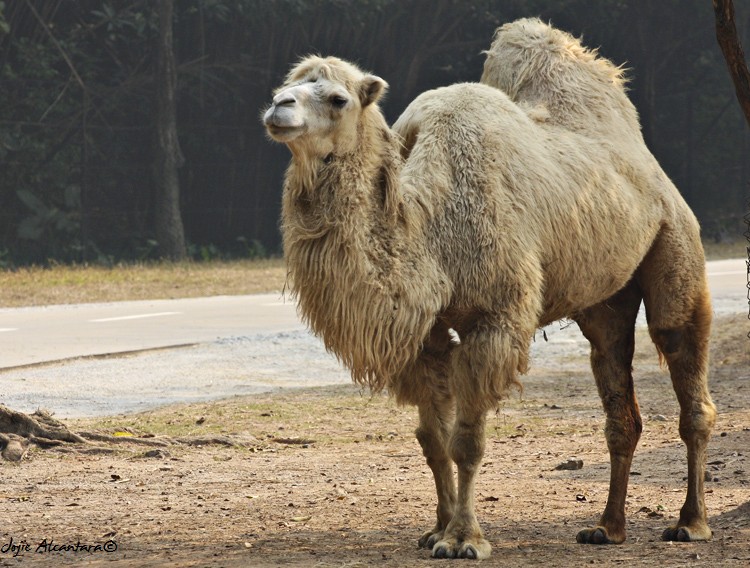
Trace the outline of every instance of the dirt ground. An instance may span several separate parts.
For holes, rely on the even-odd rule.
[[[211,566],[416,567],[451,562],[430,559],[428,551],[416,548],[417,537],[433,524],[435,501],[432,479],[413,434],[417,419],[414,409],[397,407],[387,396],[371,396],[352,386],[293,390],[96,420],[66,421],[72,431],[95,430],[123,439],[123,443],[98,443],[55,450],[33,449],[21,463],[1,462],[0,566],[33,565]],[[684,499],[686,467],[684,447],[677,434],[677,407],[667,373],[659,369],[654,351],[643,332],[638,332],[635,378],[645,429],[634,460],[628,498],[628,541],[618,546],[577,545],[576,531],[597,521],[606,501],[609,471],[601,407],[585,358],[574,356],[554,361],[534,361],[531,373],[523,378],[524,394],[511,396],[488,421],[488,444],[477,487],[477,515],[494,552],[485,566],[750,566],[750,347],[745,316],[716,321],[712,357],[711,391],[720,413],[709,451],[707,502],[714,539],[704,543],[662,543],[661,531],[676,519]],[[555,470],[568,457],[583,460],[582,470]]]

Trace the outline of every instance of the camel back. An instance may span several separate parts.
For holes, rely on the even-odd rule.
[[[526,109],[532,117],[539,121],[553,123],[574,131],[596,137],[617,133],[622,136],[623,128],[642,141],[637,111],[626,95],[623,70],[604,58],[598,56],[597,51],[585,48],[578,39],[567,33],[551,27],[538,19],[522,19],[502,26],[497,30],[491,48],[485,52],[486,58],[481,82],[504,91],[512,100]]]

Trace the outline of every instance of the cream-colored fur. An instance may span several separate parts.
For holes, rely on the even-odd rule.
[[[263,118],[271,137],[288,145],[293,156],[283,187],[282,231],[291,287],[304,320],[351,370],[354,379],[375,389],[388,388],[401,403],[417,404],[421,415],[417,437],[435,477],[438,500],[438,523],[419,540],[438,557],[486,558],[491,549],[478,527],[473,508],[474,476],[484,448],[484,417],[527,368],[529,344],[537,327],[563,317],[575,317],[592,344],[592,365],[608,416],[607,439],[613,456],[625,455],[628,466],[641,428],[630,375],[632,332],[637,304],[645,300],[653,337],[670,366],[684,413],[683,435],[699,471],[714,410],[705,386],[705,341],[710,320],[701,247],[696,219],[642,142],[635,110],[625,96],[620,71],[581,46],[577,40],[536,20],[522,20],[499,29],[489,53],[482,84],[459,84],[420,94],[390,130],[376,104],[387,86],[383,80],[337,58],[306,57],[292,70]],[[612,499],[598,527],[579,532],[580,542],[622,542],[624,535],[624,490],[628,469],[621,460],[613,464]],[[673,536],[678,539],[707,537],[701,479],[689,481],[694,487]],[[458,487],[454,483],[450,462],[458,464]],[[450,329],[457,331],[461,343],[451,340]]]

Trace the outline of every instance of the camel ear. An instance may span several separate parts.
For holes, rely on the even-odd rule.
[[[384,95],[388,88],[388,84],[384,80],[377,76],[373,75],[367,75],[362,81],[360,85],[360,101],[363,108],[379,100]]]

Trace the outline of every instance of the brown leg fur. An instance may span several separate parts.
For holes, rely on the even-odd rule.
[[[669,368],[674,389],[677,395],[681,410],[679,426],[680,435],[687,447],[688,467],[688,482],[687,495],[677,524],[666,529],[663,534],[663,540],[680,541],[709,540],[713,534],[708,526],[704,495],[704,479],[708,440],[715,421],[716,411],[708,391],[707,378],[707,365],[708,343],[711,315],[710,304],[707,291],[699,301],[689,322],[679,327],[664,329],[650,328],[652,337]]]
[[[625,502],[632,458],[642,430],[640,414],[634,390],[631,367],[634,350],[634,326],[641,299],[640,289],[632,282],[610,299],[584,311],[575,318],[585,336],[591,342],[591,366],[606,415],[605,433],[610,455],[611,471],[608,501],[597,526],[581,530],[577,536],[578,543],[602,544],[621,543],[626,539],[625,522]]]
[[[708,525],[704,496],[704,476],[708,441],[715,421],[716,411],[708,390],[707,379],[709,334],[712,314],[708,289],[706,284],[702,253],[697,254],[691,270],[687,271],[681,257],[691,247],[676,239],[678,233],[665,232],[649,254],[639,270],[639,282],[644,292],[644,298],[651,337],[668,365],[673,385],[681,409],[679,428],[680,435],[687,447],[688,467],[688,479],[687,496],[676,525],[666,529],[663,534],[663,540],[690,541],[711,539],[712,533]],[[694,242],[692,250],[700,250],[700,242]],[[664,269],[664,267],[681,266],[682,270]]]

